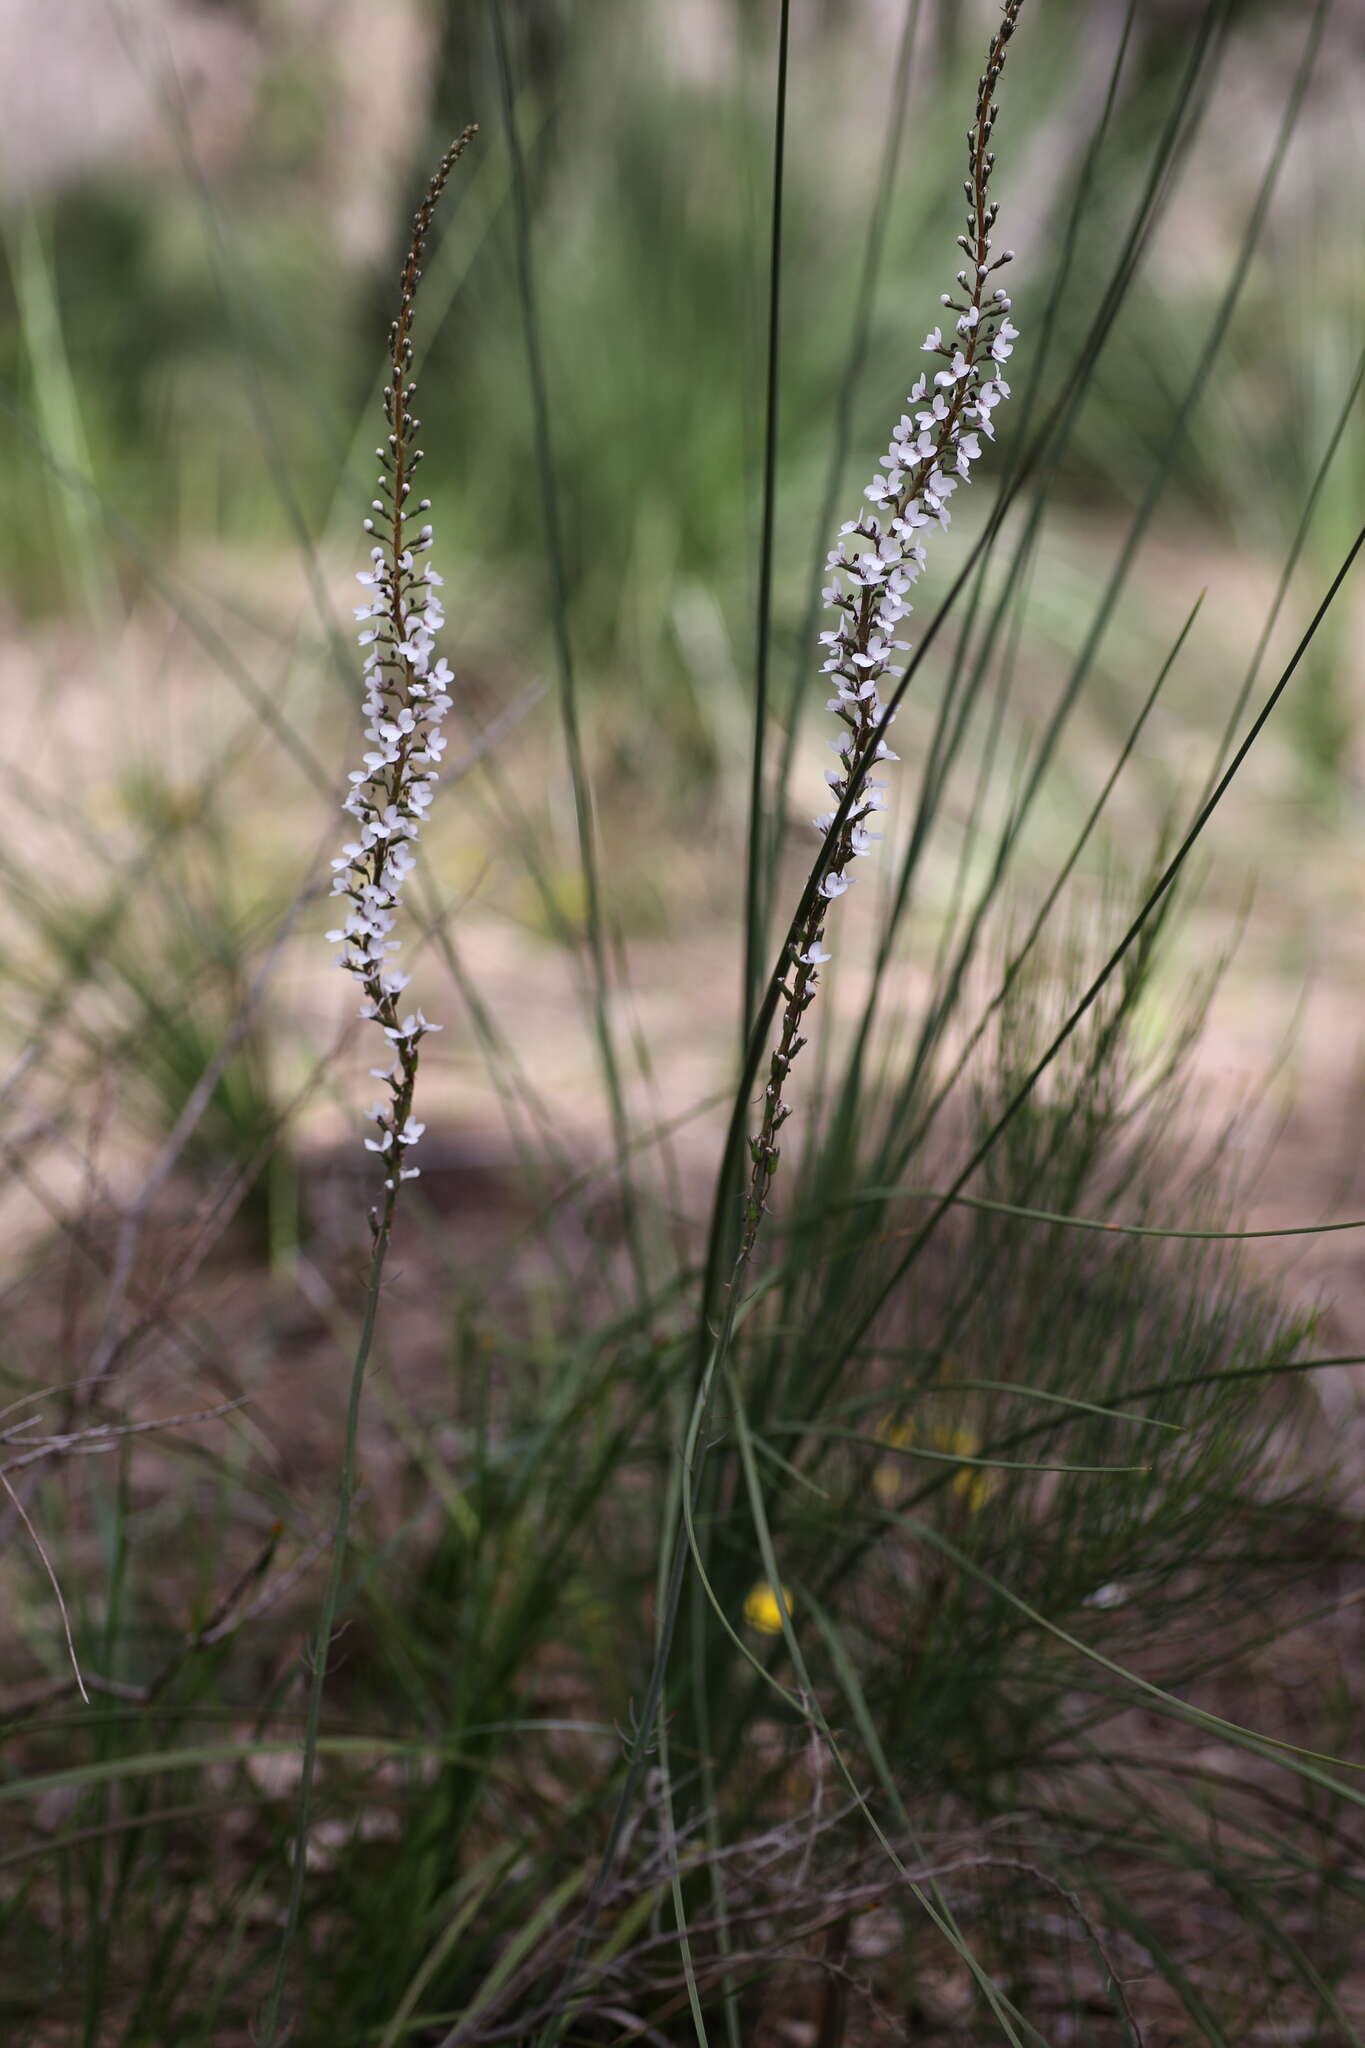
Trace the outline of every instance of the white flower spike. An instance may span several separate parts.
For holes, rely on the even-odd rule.
[[[949,500],[982,455],[981,435],[994,439],[992,412],[1011,394],[1001,371],[1017,338],[1008,294],[986,282],[1013,254],[990,255],[998,208],[989,201],[996,86],[1024,0],[1007,0],[979,83],[974,123],[968,134],[967,233],[958,240],[972,268],[957,272],[960,297],[945,293],[941,302],[955,318],[951,340],[935,325],[921,349],[942,359],[942,368],[918,376],[864,496],[867,510],[840,528],[840,541],[826,559],[829,580],[823,593],[831,621],[819,636],[822,670],[836,690],[828,706],[846,730],[835,746],[841,766],[824,774],[843,811],[824,812],[813,821],[825,845],[822,878],[791,942],[780,1036],[765,1089],[762,1129],[749,1141],[752,1171],[746,1203],[741,1258],[752,1250],[779,1155],[775,1139],[789,1109],[782,1099],[786,1072],[803,1043],[799,1022],[815,995],[819,969],[831,956],[821,948],[830,903],[847,891],[849,863],[872,852],[877,835],[867,830],[866,819],[886,807],[885,785],[867,777],[872,762],[897,760],[882,736],[881,686],[904,675],[893,657],[911,651],[896,631],[912,609],[908,594],[924,570],[928,535],[950,524]]]
[[[407,879],[416,864],[412,849],[433,797],[444,740],[440,726],[452,703],[447,687],[455,678],[446,660],[434,660],[435,636],[445,622],[439,595],[443,579],[429,564],[413,565],[431,547],[430,525],[412,537],[406,523],[413,473],[423,458],[414,441],[411,322],[425,241],[437,201],[456,162],[477,130],[470,126],[446,152],[418,210],[401,281],[400,311],[390,335],[390,373],[384,396],[388,436],[378,452],[382,470],[365,532],[382,536],[370,550],[371,567],[356,578],[369,599],[355,609],[364,661],[365,752],[343,805],[357,826],[333,865],[332,893],[349,905],[343,923],[326,934],[341,950],[339,965],[358,980],[365,996],[359,1014],[378,1023],[396,1056],[387,1068],[371,1070],[390,1092],[369,1114],[380,1134],[363,1142],[390,1165],[383,1216],[371,1218],[376,1233],[388,1233],[400,1181],[418,1176],[415,1166],[391,1171],[399,1158],[408,1156],[427,1127],[411,1115],[420,1043],[435,1027],[418,1010],[400,1019],[396,1004],[408,978],[387,964],[401,943],[390,938]]]

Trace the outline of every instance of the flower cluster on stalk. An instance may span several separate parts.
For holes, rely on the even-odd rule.
[[[431,805],[446,742],[441,725],[452,704],[450,664],[435,655],[435,638],[444,623],[440,576],[428,561],[433,531],[428,523],[410,535],[407,520],[430,511],[429,499],[411,506],[412,478],[424,454],[410,443],[421,422],[410,411],[417,387],[411,379],[413,308],[426,236],[435,206],[451,170],[476,130],[469,128],[447,150],[417,212],[400,288],[400,310],[390,334],[390,372],[384,395],[388,439],[376,452],[382,467],[365,531],[376,536],[369,569],[358,576],[367,599],[355,611],[363,655],[366,752],[342,807],[355,819],[355,833],[333,862],[332,894],[347,903],[345,921],[326,936],[340,948],[339,965],[362,986],[361,1018],[377,1020],[387,1042],[389,1065],[370,1070],[389,1092],[369,1113],[378,1133],[364,1142],[384,1163],[389,1216],[399,1184],[419,1176],[410,1156],[425,1127],[411,1115],[420,1043],[438,1029],[418,1009],[403,1015],[399,1001],[408,979],[392,962],[402,943],[392,936],[406,881],[416,865],[413,847]]]
[[[454,678],[445,659],[433,660],[436,635],[444,621],[438,592],[442,579],[429,564],[419,569],[416,559],[430,549],[431,529],[425,525],[414,543],[390,561],[379,546],[372,550],[372,568],[358,578],[372,596],[356,610],[365,657],[365,737],[371,744],[360,769],[352,772],[344,808],[356,819],[357,835],[333,862],[333,894],[348,901],[345,923],[327,935],[341,949],[339,964],[362,984],[361,1017],[378,1019],[394,1053],[390,1066],[371,1072],[389,1087],[389,1099],[370,1110],[379,1135],[365,1140],[367,1148],[382,1155],[389,1170],[386,1186],[417,1176],[418,1168],[402,1164],[425,1127],[413,1120],[405,1098],[409,1068],[415,1073],[417,1047],[426,1033],[437,1029],[418,1011],[400,1017],[398,1002],[409,978],[389,962],[402,946],[392,935],[405,884],[416,863],[413,847],[434,795],[445,740],[440,726],[452,703],[448,687]],[[380,484],[394,492],[390,463]]]
[[[880,836],[869,823],[886,805],[886,783],[869,772],[879,763],[898,759],[886,742],[882,686],[900,680],[910,644],[898,633],[913,608],[908,595],[925,569],[928,538],[951,523],[950,501],[982,455],[982,441],[994,439],[994,414],[1011,393],[1005,370],[1017,336],[1008,293],[992,280],[1014,253],[991,254],[997,208],[987,195],[996,157],[989,146],[996,115],[994,92],[1023,0],[1008,0],[978,88],[975,118],[968,132],[967,225],[957,241],[967,260],[957,274],[957,292],[941,296],[949,317],[927,335],[922,348],[938,365],[918,376],[874,478],[865,490],[866,510],[844,525],[826,563],[829,579],[822,593],[832,623],[820,634],[824,671],[836,692],[827,704],[844,729],[830,744],[839,761],[825,776],[837,806],[855,791],[845,817],[829,809],[812,821],[825,844],[821,881],[811,909],[791,936],[781,1031],[771,1062],[760,1131],[749,1140],[752,1171],[745,1212],[744,1256],[751,1249],[779,1157],[777,1135],[791,1110],[783,1095],[791,1063],[806,1042],[798,1027],[818,988],[820,968],[832,957],[823,946],[828,907],[851,886],[850,864],[871,853]]]

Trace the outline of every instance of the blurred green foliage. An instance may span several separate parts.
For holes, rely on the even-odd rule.
[[[748,657],[757,494],[770,38],[762,8],[722,6],[687,23],[616,0],[592,16],[547,5],[516,13],[520,117],[529,139],[537,262],[574,633],[588,684],[624,691],[709,765],[725,746],[723,699]],[[141,555],[223,546],[351,549],[353,504],[366,485],[366,414],[405,212],[395,191],[389,249],[370,264],[346,258],[328,220],[340,204],[323,64],[305,65],[287,41],[262,79],[236,162],[205,178],[170,97],[152,113],[176,140],[175,168],[152,177],[114,167],[34,204],[31,227],[47,256],[79,439],[53,451],[76,468],[86,452],[118,578],[135,589]],[[485,129],[427,285],[423,403],[441,532],[457,551],[476,635],[496,608],[498,657],[540,662],[545,604],[507,167],[485,19],[480,10],[443,10],[435,49],[417,71],[405,179],[414,198],[437,138],[477,114]],[[1308,107],[1214,385],[1173,455],[1165,515],[1235,547],[1276,555],[1294,519],[1361,331],[1365,278],[1335,98],[1319,135],[1321,85]],[[834,11],[798,25],[789,131],[777,623],[783,660],[792,660],[883,123],[895,9],[857,38]],[[1067,456],[1064,486],[1080,520],[1129,505],[1197,352],[1260,168],[1259,149],[1238,150],[1236,96],[1266,97],[1307,14],[1234,6],[1224,30],[1228,58],[1153,259],[1138,273]],[[954,201],[957,112],[971,79],[973,35],[946,32],[954,11],[926,6],[913,67],[911,110],[852,433],[860,464],[915,369],[911,339]],[[1017,285],[1025,328],[1096,103],[1095,68],[1113,43],[1122,12],[1047,0],[1020,55],[1011,107],[1011,205],[1025,205],[1031,248]],[[1194,35],[1190,13],[1139,5],[1098,191],[1082,223],[1076,291],[1099,271]],[[7,495],[0,538],[14,599],[30,612],[72,599],[67,485],[48,477],[11,416],[4,433],[18,486]],[[19,260],[22,220],[10,209],[0,379],[41,431],[51,352],[34,357],[33,268]],[[1306,765],[1330,777],[1340,765],[1345,725],[1329,634],[1291,713]],[[1365,438],[1356,420],[1335,471],[1309,558],[1332,558],[1365,478]]]

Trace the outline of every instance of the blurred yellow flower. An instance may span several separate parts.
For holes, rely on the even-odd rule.
[[[986,1468],[965,1467],[954,1475],[951,1485],[954,1496],[965,1502],[970,1512],[976,1513],[997,1495],[1002,1483],[1001,1474]],[[977,1458],[983,1449],[980,1437],[971,1429],[939,1427],[930,1432],[928,1442],[934,1450],[965,1458]],[[872,1488],[883,1505],[893,1505],[900,1494],[906,1478],[906,1463],[898,1457],[881,1461],[872,1471]],[[876,1426],[876,1437],[891,1450],[904,1451],[914,1444],[916,1436],[915,1424],[884,1421]]]
[[[964,1468],[953,1477],[952,1490],[955,1496],[965,1501],[970,1512],[976,1513],[999,1492],[1002,1481],[999,1471],[980,1468]],[[980,1437],[973,1431],[965,1429],[939,1431],[936,1436],[937,1447],[963,1457],[976,1457],[980,1455],[982,1446]]]
[[[782,1609],[790,1616],[794,1606],[790,1590],[784,1583],[781,1588],[781,1608],[771,1583],[763,1581],[753,1587],[746,1598],[744,1605],[744,1617],[750,1626],[763,1634],[779,1634],[782,1628]]]
[[[893,1458],[882,1461],[873,1469],[872,1486],[879,1500],[888,1505],[894,1502],[901,1489],[905,1475],[904,1460]],[[904,1450],[915,1441],[915,1429],[913,1423],[907,1422],[896,1424],[881,1422],[876,1429],[877,1438],[893,1450]]]

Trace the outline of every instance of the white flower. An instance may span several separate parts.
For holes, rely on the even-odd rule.
[[[1120,1583],[1110,1582],[1095,1589],[1082,1600],[1083,1605],[1100,1609],[1108,1609],[1123,1603],[1126,1597],[1126,1590]]]
[[[936,373],[934,381],[937,387],[951,388],[969,375],[969,367],[960,349],[955,351],[949,368]]]
[[[812,943],[806,950],[797,956],[800,962],[812,966],[818,966],[826,963],[832,958],[831,954],[821,949],[818,943]]]

